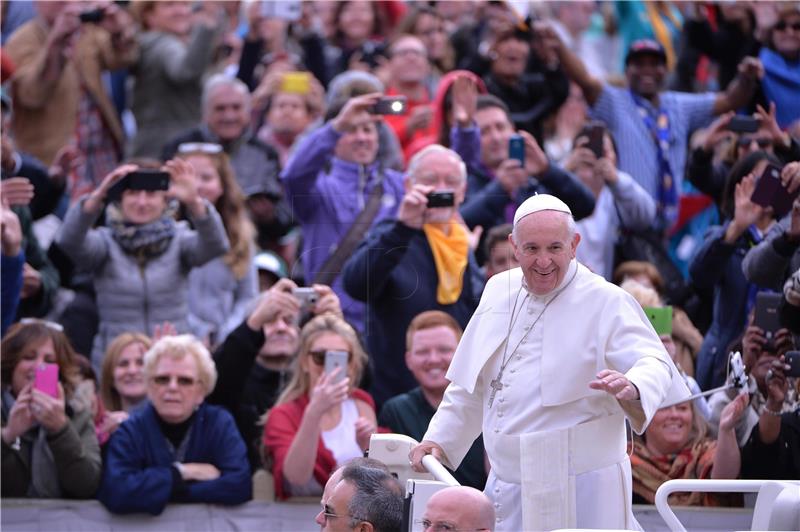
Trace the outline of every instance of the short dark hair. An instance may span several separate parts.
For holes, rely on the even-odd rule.
[[[509,222],[492,227],[487,233],[484,244],[484,253],[487,258],[491,256],[491,250],[499,243],[508,241],[508,237],[512,231],[512,226]]]
[[[512,119],[510,110],[507,104],[496,96],[489,94],[481,94],[477,96],[476,107],[476,111],[492,108],[498,108],[502,110],[511,124],[514,123]]]
[[[353,464],[346,466],[342,472],[342,481],[347,481],[355,486],[355,493],[347,506],[351,521],[350,528],[355,528],[360,521],[366,521],[372,524],[375,532],[401,532],[403,517],[403,490],[399,482],[390,474],[380,469]]]

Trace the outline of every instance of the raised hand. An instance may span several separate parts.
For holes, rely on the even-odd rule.
[[[603,391],[612,395],[619,400],[624,400],[633,401],[639,399],[639,394],[637,389],[627,378],[624,374],[610,369],[604,369],[597,373],[597,378],[589,383],[590,388]]]

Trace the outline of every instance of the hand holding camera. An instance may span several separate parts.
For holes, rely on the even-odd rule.
[[[297,289],[297,286],[291,279],[283,278],[276,282],[271,288],[260,295],[258,302],[255,308],[247,319],[247,325],[253,330],[260,330],[265,325],[273,321],[282,313],[291,314],[295,316],[299,316],[301,309],[300,301],[293,295],[293,291]]]
[[[348,132],[353,126],[357,117],[362,113],[369,112],[373,107],[381,98],[381,93],[371,93],[349,99],[337,116],[331,122],[333,129],[340,133]]]
[[[125,164],[118,167],[104,177],[100,184],[95,189],[85,200],[83,204],[83,210],[87,213],[97,213],[103,208],[106,198],[113,186],[119,182],[129,174],[139,169],[138,165],[132,164]]]
[[[425,213],[428,207],[428,194],[434,192],[434,187],[417,183],[412,186],[412,187],[404,196],[400,204],[398,212],[398,221],[411,228],[416,229],[421,229],[424,223],[425,217]]]

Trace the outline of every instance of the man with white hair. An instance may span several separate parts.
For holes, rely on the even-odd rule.
[[[689,392],[639,305],[631,296],[578,263],[574,258],[580,240],[569,207],[556,197],[543,194],[529,198],[517,209],[510,241],[520,266],[491,278],[456,352],[446,377],[452,381],[421,443],[411,451],[412,464],[420,470],[423,455],[432,454],[448,466],[457,466],[476,436],[483,432],[485,448],[492,467],[485,491],[495,504],[496,530],[545,530],[557,528],[639,528],[631,509],[631,474],[627,451],[625,419],[641,434],[662,402],[689,396]]]
[[[367,303],[366,342],[375,370],[371,393],[377,404],[382,405],[387,399],[416,387],[417,383],[405,363],[405,333],[412,319],[424,310],[440,310],[452,316],[462,328],[466,325],[478,303],[484,280],[470,249],[467,231],[458,213],[458,207],[463,203],[466,187],[466,168],[458,154],[440,145],[432,145],[417,153],[411,160],[404,180],[405,194],[400,203],[397,219],[386,220],[375,226],[344,266],[343,286],[351,297]]]

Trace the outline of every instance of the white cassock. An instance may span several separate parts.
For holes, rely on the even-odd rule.
[[[691,395],[639,304],[628,294],[573,260],[560,286],[545,297],[529,294],[523,287],[520,267],[494,276],[488,281],[480,303],[467,327],[446,376],[452,381],[423,439],[439,443],[452,467],[458,466],[476,437],[483,431],[484,444],[492,469],[484,492],[494,501],[497,531],[544,530],[559,528],[595,528],[640,529],[632,514],[631,473],[627,450],[625,417],[637,433],[642,433],[660,404]],[[588,388],[600,370],[608,368],[623,373],[639,389],[640,400],[619,402],[609,393]],[[488,405],[492,382],[502,367],[507,335],[506,366],[491,409]],[[514,323],[509,335],[509,324],[515,302]]]

